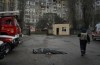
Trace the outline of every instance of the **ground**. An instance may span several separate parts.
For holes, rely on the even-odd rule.
[[[32,35],[30,36],[24,36],[22,40],[23,40],[23,43],[21,44],[17,47],[2,60],[0,60],[0,65],[100,65],[100,41],[91,41],[91,43],[87,45],[87,54],[83,57],[81,57],[79,44],[79,40],[77,36],[74,35],[70,36],[55,36],[39,35]],[[55,49],[60,51],[64,51],[65,52],[69,54],[54,54],[56,55],[50,54],[51,55],[43,54],[33,54],[32,51],[35,48],[50,48]]]

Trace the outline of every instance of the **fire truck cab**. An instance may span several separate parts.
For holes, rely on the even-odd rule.
[[[4,15],[0,17],[0,35],[9,35],[13,36],[17,35],[21,35],[21,29],[18,23],[18,21],[16,17],[16,15],[7,15],[9,16],[5,15],[7,16]],[[5,11],[5,13],[6,13],[6,12]]]

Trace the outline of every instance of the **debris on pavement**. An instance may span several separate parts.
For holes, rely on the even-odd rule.
[[[33,54],[68,54],[66,52],[54,50],[55,49],[43,48],[39,48],[37,49],[33,49]]]

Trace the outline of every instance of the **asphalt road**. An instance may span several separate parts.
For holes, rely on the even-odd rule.
[[[81,57],[79,43],[78,37],[74,36],[54,36],[38,35],[32,35],[30,36],[24,36],[23,39],[23,43],[21,44],[17,47],[2,60],[0,60],[0,65],[100,65],[100,41],[91,41],[91,44],[88,44],[87,47],[87,54],[83,57]],[[67,53],[69,54],[54,54],[56,55],[50,54],[51,55],[43,54],[33,54],[32,51],[35,48],[48,48],[57,50],[66,52]]]

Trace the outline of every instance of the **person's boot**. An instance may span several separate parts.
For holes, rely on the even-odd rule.
[[[83,50],[81,50],[81,56],[84,56],[85,55],[85,51]]]

